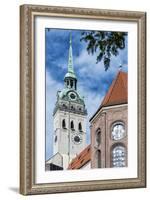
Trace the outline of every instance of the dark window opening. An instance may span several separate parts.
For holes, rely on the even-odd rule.
[[[73,80],[71,80],[70,83],[71,89],[73,86]]]
[[[75,89],[75,91],[77,86],[76,85],[77,85],[76,82],[75,80]]]
[[[67,109],[67,105],[64,104],[62,105],[64,109]]]
[[[66,129],[66,124],[65,119],[63,119],[62,124],[62,128]]]
[[[95,156],[96,162],[96,166],[97,168],[101,168],[101,152],[102,151],[98,150],[96,152],[96,158]]]
[[[55,136],[55,142],[57,142],[57,136]]]
[[[74,130],[74,123],[75,122],[71,121],[71,129]]]
[[[71,105],[71,110],[75,110],[76,109],[72,106]]]
[[[82,132],[82,128],[81,121],[78,126],[79,131]]]

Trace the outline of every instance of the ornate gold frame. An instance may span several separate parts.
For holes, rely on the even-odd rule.
[[[22,5],[20,8],[20,193],[26,195],[31,194],[54,193],[66,192],[81,191],[103,190],[110,189],[133,188],[142,187],[146,187],[146,13],[142,12],[108,10],[88,9],[83,8],[61,7],[30,5]],[[35,184],[34,165],[34,150],[35,132],[34,128],[35,118],[35,110],[34,106],[35,98],[35,89],[34,76],[35,72],[34,63],[34,31],[33,27],[34,21],[34,16],[44,16],[55,17],[95,19],[100,20],[109,20],[113,21],[118,20],[123,21],[136,22],[138,26],[138,156],[138,178],[108,180],[71,182],[63,183]]]

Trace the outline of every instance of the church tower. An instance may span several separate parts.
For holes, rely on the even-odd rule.
[[[68,68],[67,72],[64,78],[64,87],[62,91],[58,91],[57,94],[57,99],[54,110],[53,115],[53,126],[54,130],[53,145],[53,154],[59,154],[62,159],[62,165],[63,169],[67,169],[70,162],[78,154],[86,147],[86,121],[87,111],[85,107],[84,98],[85,97],[80,96],[79,92],[77,90],[77,79],[76,75],[74,71],[73,63],[72,44],[72,39],[70,34],[70,40],[69,45],[70,43],[69,51]]]

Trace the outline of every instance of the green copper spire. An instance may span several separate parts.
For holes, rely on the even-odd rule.
[[[65,78],[70,77],[71,78],[75,78],[76,80],[76,77],[73,66],[73,61],[72,46],[72,36],[70,32],[70,38],[69,45],[70,43],[69,51],[68,66],[68,71],[66,75],[65,74]]]
[[[73,66],[73,61],[72,48],[72,38],[70,33],[70,39],[69,44],[70,42],[69,53],[68,66],[68,72],[73,73],[74,73]]]
[[[85,106],[84,98],[81,96],[77,90],[77,79],[74,71],[73,64],[72,44],[72,38],[70,33],[69,45],[69,49],[68,66],[65,68],[68,68],[67,72],[64,78],[64,88],[60,91],[57,92],[57,100],[53,114],[53,117],[57,111],[58,110],[60,110],[66,113],[66,112],[71,113],[71,112],[74,113],[83,115],[87,115],[87,112]],[[79,108],[75,106],[74,105],[75,104],[80,105]],[[71,106],[73,105],[73,109]]]

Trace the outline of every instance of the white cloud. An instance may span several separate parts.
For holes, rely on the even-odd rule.
[[[75,58],[74,61],[75,68],[78,69],[81,77],[84,77],[92,79],[101,83],[101,79],[105,79],[107,80],[109,76],[114,76],[117,72],[119,68],[118,68],[120,64],[119,59],[119,57],[117,58],[114,57],[112,61],[111,62],[111,67],[106,72],[104,66],[103,61],[96,64],[96,54],[92,55],[91,54],[89,55],[87,51],[85,49],[81,52],[80,56]]]

